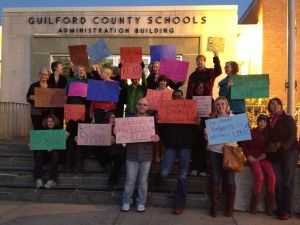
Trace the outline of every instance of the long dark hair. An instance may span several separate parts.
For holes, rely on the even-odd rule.
[[[194,96],[198,95],[196,93],[196,89],[201,85],[202,85],[204,90],[203,95],[204,96],[209,96],[209,90],[205,84],[204,82],[199,81],[193,88],[192,92],[193,96]]]

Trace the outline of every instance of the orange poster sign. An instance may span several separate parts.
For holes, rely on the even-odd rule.
[[[64,107],[64,105],[66,102],[66,91],[65,89],[55,88],[34,88],[34,94],[35,98],[34,105],[36,107]]]
[[[80,120],[85,121],[85,105],[73,104],[65,104],[64,107],[64,118],[67,122],[68,121],[72,119],[72,120],[76,121]]]

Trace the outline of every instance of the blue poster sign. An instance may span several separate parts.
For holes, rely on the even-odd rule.
[[[151,61],[152,63],[156,61],[160,61],[162,57],[163,58],[172,59],[176,59],[176,46],[174,45],[153,45],[151,46],[150,47],[150,53]]]
[[[111,102],[118,102],[119,100],[119,82],[115,81],[105,81],[88,79],[87,99],[90,100],[98,101]]]
[[[113,54],[112,53],[110,49],[109,49],[106,43],[103,39],[100,39],[100,40],[88,48],[87,50],[90,60],[92,63],[93,64],[97,63],[103,59],[107,58],[108,57]]]

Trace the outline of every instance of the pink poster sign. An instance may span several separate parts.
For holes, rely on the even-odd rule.
[[[160,65],[158,73],[160,75],[166,75],[169,79],[179,81],[184,81],[186,78],[189,65],[189,62],[180,61],[172,59],[162,58],[160,61]]]

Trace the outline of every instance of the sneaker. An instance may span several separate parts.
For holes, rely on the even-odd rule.
[[[38,189],[42,187],[43,187],[43,183],[42,179],[37,179],[36,182],[36,189]]]
[[[48,180],[46,184],[43,186],[48,189],[52,188],[56,185],[55,181],[51,180]]]
[[[140,213],[145,211],[145,206],[143,205],[138,205],[137,208],[137,212],[139,212]]]
[[[282,220],[286,220],[290,218],[292,216],[288,213],[284,212],[285,213],[281,213],[279,216],[279,219]]]
[[[181,205],[176,205],[173,211],[174,216],[175,215],[179,215],[183,213],[184,207],[180,206]]]
[[[204,177],[207,176],[206,172],[200,172],[199,175],[200,177]]]
[[[124,212],[128,212],[130,209],[130,204],[126,204],[126,203],[122,205],[122,209],[120,209]]]
[[[197,176],[198,175],[198,171],[196,170],[192,170],[190,174],[190,176]]]

